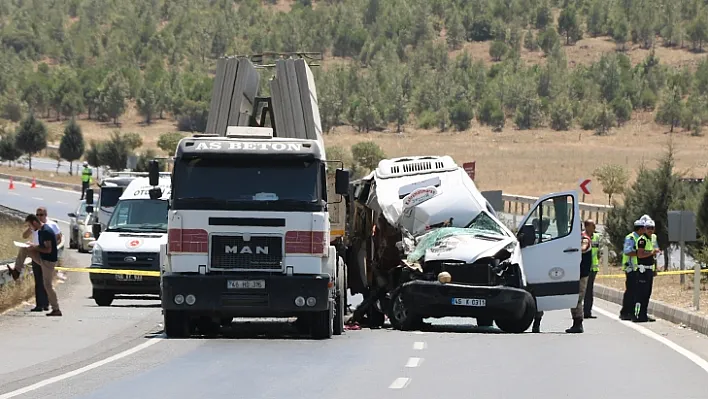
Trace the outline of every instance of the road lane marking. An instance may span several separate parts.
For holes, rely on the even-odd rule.
[[[391,389],[401,389],[407,386],[410,381],[410,378],[400,377],[393,381],[393,383],[388,387]],[[0,399],[5,399],[1,397],[0,397]]]
[[[57,204],[67,204],[65,202],[61,201],[56,201]]]
[[[622,324],[636,331],[645,336],[653,339],[665,345],[676,352],[684,356],[706,372],[708,373],[708,361],[668,339],[640,325],[630,321],[623,321],[615,314],[593,305],[593,310],[613,320],[618,321]]]
[[[21,194],[14,192],[9,192],[10,196],[11,195],[19,196]]]
[[[43,201],[45,199],[38,197],[33,197],[31,198],[39,201]]]
[[[413,347],[414,350],[421,350],[425,348],[426,346],[425,342],[420,342],[420,341],[418,342],[414,342]]]
[[[150,338],[149,340],[129,349],[104,359],[72,371],[53,377],[41,381],[23,388],[0,395],[0,399],[9,399],[44,387],[84,373],[128,356],[143,350],[162,341],[162,338]]]
[[[410,357],[412,358],[409,358],[407,363],[406,363],[405,367],[410,368],[414,368],[419,366],[422,360],[421,358],[414,357]]]

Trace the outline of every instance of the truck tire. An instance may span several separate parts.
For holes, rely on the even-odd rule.
[[[164,332],[168,338],[185,338],[190,336],[191,330],[188,318],[185,312],[173,310],[164,310]]]
[[[316,312],[311,314],[310,323],[310,330],[312,338],[317,339],[329,339],[333,336],[334,318],[334,305],[331,308],[325,311]]]
[[[421,324],[422,318],[406,307],[402,297],[402,291],[398,287],[392,294],[388,306],[387,314],[393,328],[398,330],[409,331],[414,329]]]
[[[516,334],[525,332],[530,327],[534,320],[536,309],[535,302],[532,300],[526,300],[525,307],[526,305],[525,311],[521,318],[517,319],[495,319],[498,328],[507,333],[514,333]]]
[[[346,279],[344,261],[340,258],[338,259],[337,276],[335,287],[335,291],[334,312],[335,310],[333,325],[333,335],[342,335],[344,332],[344,318],[346,310],[346,301],[347,297],[346,288]]]
[[[99,306],[110,306],[114,299],[115,295],[112,291],[93,289],[92,296],[95,302]]]

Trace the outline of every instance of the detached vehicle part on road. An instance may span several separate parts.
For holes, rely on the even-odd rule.
[[[404,330],[420,328],[423,318],[455,316],[476,318],[479,326],[490,326],[495,322],[502,331],[513,333],[524,332],[532,323],[536,311],[568,309],[576,305],[578,297],[581,235],[577,194],[573,191],[551,194],[541,197],[522,220],[517,237],[505,225],[465,171],[448,156],[419,156],[382,160],[374,172],[350,186],[347,244],[348,282],[353,294],[362,293],[365,299],[354,312],[353,320],[377,327],[383,325],[385,313],[394,328]]]

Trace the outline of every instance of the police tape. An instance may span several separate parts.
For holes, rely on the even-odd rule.
[[[677,270],[671,271],[657,272],[656,276],[674,275],[693,274],[696,272],[692,269],[687,270]],[[620,274],[597,274],[595,278],[623,278],[627,275],[624,273]],[[701,269],[699,273],[708,273],[708,269]]]
[[[62,267],[56,267],[55,269],[59,271],[76,272],[91,273],[102,274],[125,275],[145,276],[154,277],[160,277],[160,272],[158,271],[135,270],[117,269],[86,268]]]

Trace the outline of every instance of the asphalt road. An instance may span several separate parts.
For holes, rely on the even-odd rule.
[[[50,158],[32,158],[32,167],[34,171],[34,169],[54,172],[57,172],[57,161]],[[69,174],[69,162],[62,160],[59,166],[58,172],[64,174]],[[76,172],[77,164],[80,168],[81,163],[79,162],[74,162],[74,169]],[[28,161],[24,163],[28,168]]]
[[[596,300],[598,319],[585,321],[586,334],[570,335],[563,332],[570,324],[569,311],[547,312],[542,324],[542,334],[504,334],[493,328],[476,328],[474,320],[454,318],[436,320],[429,332],[408,332],[362,329],[323,342],[296,336],[289,324],[264,321],[234,323],[220,338],[175,340],[163,338],[158,301],[149,299],[120,299],[108,308],[98,308],[91,299],[87,274],[71,273],[59,289],[63,318],[50,318],[26,312],[30,303],[0,317],[0,399],[21,398],[83,399],[94,398],[321,398],[529,398],[626,399],[707,398],[705,382],[708,371],[708,337],[662,321],[641,325],[616,320],[617,305]],[[38,188],[34,192],[57,218],[72,209],[63,204],[50,205],[49,200],[68,202],[78,199],[78,194]],[[0,203],[31,212],[37,204],[21,198],[6,203],[12,195],[1,193]],[[67,249],[64,254],[71,266],[85,266],[89,256]]]

